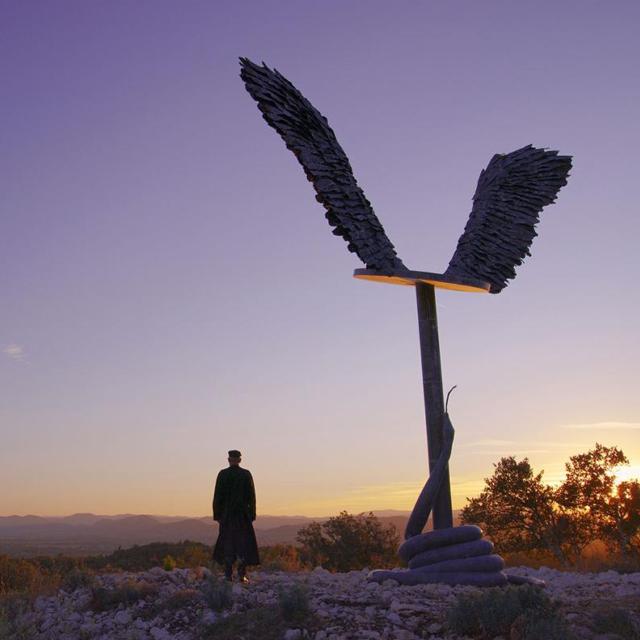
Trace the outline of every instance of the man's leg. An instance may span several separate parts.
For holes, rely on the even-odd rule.
[[[227,558],[225,558],[224,568],[225,578],[226,580],[231,581],[232,581],[233,566],[233,559]]]
[[[249,581],[246,575],[246,561],[242,558],[238,558],[238,565],[237,569],[238,577],[239,581],[245,583]]]

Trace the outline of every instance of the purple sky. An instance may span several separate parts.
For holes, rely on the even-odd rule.
[[[477,491],[501,455],[528,456],[550,481],[560,479],[564,460],[598,442],[622,447],[640,476],[639,312],[638,197],[640,6],[637,2],[277,2],[14,2],[0,1],[0,182],[0,390],[0,514],[95,512],[208,513],[213,480],[229,448],[240,448],[255,477],[261,512],[320,515],[347,509],[410,508],[426,476],[426,448],[413,290],[352,280],[351,273],[361,264],[331,232],[297,161],[263,120],[238,77],[240,54],[277,67],[327,116],[400,256],[411,269],[444,270],[467,220],[478,174],[493,155],[531,143],[574,155],[572,176],[554,206],[545,211],[531,257],[500,296],[438,292],[445,387],[458,384],[449,409],[457,432],[451,468],[455,507]]]

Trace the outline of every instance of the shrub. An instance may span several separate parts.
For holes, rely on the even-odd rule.
[[[140,612],[140,617],[144,620],[150,620],[159,615],[169,612],[176,612],[202,602],[203,598],[202,591],[195,589],[183,589],[175,592],[164,600],[157,600]]]
[[[175,566],[182,568],[193,568],[199,566],[205,566],[211,561],[212,547],[197,542],[185,541],[176,543],[152,543],[144,545],[136,545],[127,549],[118,549],[109,555],[89,557],[84,560],[87,567],[95,570],[110,569],[120,569],[126,571],[145,571],[155,567],[163,567],[166,559],[170,556],[175,562]]]
[[[448,614],[448,625],[453,632],[462,635],[477,636],[491,638],[500,635],[511,637],[515,640],[537,640],[538,638],[546,640],[566,640],[570,637],[564,621],[559,617],[557,607],[541,589],[527,585],[488,589],[478,593],[460,595]]]
[[[280,610],[283,618],[288,622],[299,621],[304,621],[309,615],[311,611],[310,607],[308,591],[305,586],[298,584],[294,584],[280,589],[278,598]]]
[[[30,640],[38,636],[38,630],[36,629],[33,617],[22,615],[29,611],[29,600],[26,596],[14,593],[15,594],[0,597],[0,640]]]
[[[39,595],[54,592],[61,586],[67,590],[73,590],[81,586],[89,586],[91,581],[89,575],[83,567],[83,560],[61,556],[40,556],[28,559],[14,558],[0,555],[0,596],[4,594],[20,594],[33,598]]]
[[[629,611],[622,609],[614,609],[604,612],[598,612],[594,617],[594,626],[596,631],[601,634],[612,633],[616,634],[627,640],[640,640],[640,626]]]
[[[210,576],[205,580],[201,586],[201,593],[208,607],[215,611],[221,611],[231,607],[233,603],[232,586],[227,580],[222,580],[214,576]]]
[[[164,557],[163,562],[163,567],[165,571],[171,571],[176,568],[177,564],[175,559],[170,555],[168,555]]]
[[[68,573],[64,578],[62,584],[63,589],[68,592],[72,592],[80,588],[93,587],[95,580],[94,576],[85,570],[75,568]]]
[[[162,603],[163,610],[177,611],[195,603],[200,602],[202,598],[202,594],[199,590],[193,589],[184,589],[175,592]]]
[[[260,548],[261,570],[267,570],[293,572],[298,572],[307,568],[300,557],[300,550],[296,546],[287,544],[279,544]]]
[[[314,522],[298,531],[297,540],[302,546],[301,558],[315,566],[320,565],[327,569],[335,571],[346,571],[376,566],[383,567],[391,567],[397,564],[397,548],[400,540],[394,525],[384,526],[373,513],[352,515],[345,511],[321,524]]]
[[[7,556],[0,556],[0,595],[4,594],[20,592],[36,592],[45,581],[42,574],[33,563],[26,560],[10,558]]]
[[[218,619],[215,624],[202,626],[197,631],[196,636],[201,640],[223,640],[238,639],[281,640],[288,629],[297,628],[301,631],[300,638],[313,638],[319,630],[326,627],[326,622],[317,618],[312,614],[303,620],[293,623],[284,619],[281,609],[277,604],[252,608],[244,611],[231,614],[226,617]]]
[[[99,612],[114,608],[122,604],[127,607],[147,597],[157,595],[158,589],[155,585],[141,584],[131,582],[127,582],[121,586],[111,590],[101,587],[92,589],[92,598],[90,606],[94,611]]]
[[[564,620],[557,616],[538,618],[536,612],[528,612],[517,618],[511,626],[510,635],[510,640],[569,640],[574,637],[570,633]]]

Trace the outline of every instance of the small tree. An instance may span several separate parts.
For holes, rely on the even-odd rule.
[[[543,472],[535,474],[527,458],[519,462],[513,456],[503,458],[496,464],[493,476],[485,480],[485,488],[477,498],[469,499],[461,514],[462,523],[480,524],[501,551],[514,551],[551,550],[562,564],[568,564],[575,553],[575,544],[571,544],[572,538],[580,531],[570,513],[559,512],[555,507],[554,489],[542,482]]]
[[[633,540],[640,526],[640,516],[638,512],[640,497],[637,480],[621,484],[616,490],[614,468],[630,462],[618,447],[609,447],[596,443],[595,448],[584,454],[574,455],[565,466],[567,474],[565,480],[558,488],[556,498],[562,508],[572,511],[580,521],[582,529],[591,540],[598,538],[619,549],[622,553],[629,553],[633,548]]]
[[[607,447],[596,443],[595,448],[586,453],[572,456],[566,466],[566,479],[556,490],[542,482],[543,472],[535,475],[527,458],[519,462],[513,457],[503,458],[496,464],[493,477],[485,479],[485,488],[477,498],[469,499],[461,515],[462,522],[482,525],[499,548],[504,551],[550,550],[561,563],[566,565],[578,559],[585,546],[596,539],[601,539],[626,554],[640,549],[640,483],[636,480],[620,483],[616,490],[614,468],[629,461],[617,447]]]
[[[640,483],[637,479],[619,483],[616,492],[611,501],[611,512],[602,529],[602,538],[610,544],[615,544],[623,554],[638,554],[640,550]]]
[[[373,513],[353,515],[343,511],[338,515],[321,524],[314,522],[298,531],[297,540],[301,547],[301,556],[306,562],[335,571],[346,571],[375,566],[386,567],[395,565],[396,553],[399,542],[397,531],[393,525],[384,526]]]

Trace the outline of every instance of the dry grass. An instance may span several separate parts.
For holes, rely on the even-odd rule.
[[[529,552],[507,553],[501,554],[508,566],[528,566],[534,568],[539,568],[543,566],[564,571],[591,572],[601,572],[612,570],[624,573],[640,572],[640,556],[625,556],[619,553],[612,553],[601,541],[595,541],[585,548],[580,558],[572,566],[564,566],[555,558],[551,552]]]

